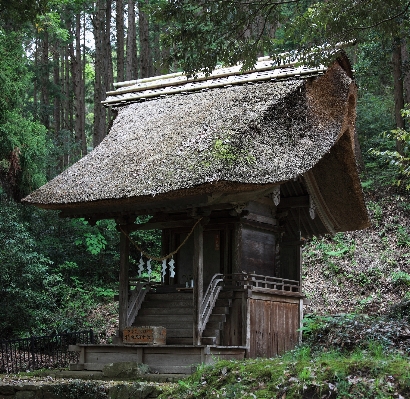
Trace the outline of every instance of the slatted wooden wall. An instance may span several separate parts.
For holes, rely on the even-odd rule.
[[[294,348],[298,342],[299,336],[298,330],[300,321],[299,311],[299,298],[276,297],[267,300],[250,298],[249,301],[250,323],[248,332],[249,336],[249,350],[248,357],[252,358],[259,357],[272,357]]]

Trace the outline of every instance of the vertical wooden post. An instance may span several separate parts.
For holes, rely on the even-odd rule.
[[[299,321],[298,336],[298,340],[299,346],[302,342],[302,337],[303,317],[303,297],[301,297],[299,303]],[[300,289],[299,293],[302,294],[302,267],[303,261],[302,254],[303,254],[302,250],[302,246],[300,244],[299,251],[299,260],[298,265],[299,271],[298,275],[299,279],[299,285]],[[301,233],[300,235],[300,241],[301,239]]]
[[[200,311],[201,305],[203,298],[203,227],[201,223],[198,223],[194,230],[194,245],[193,268],[193,277],[194,281],[193,296],[193,307],[194,311],[193,330],[193,345],[201,345],[201,335],[200,331],[201,325],[201,318]]]
[[[127,327],[128,319],[127,315],[128,307],[129,274],[129,239],[126,233],[126,226],[122,225],[120,233],[120,261],[119,284],[119,336],[122,341],[123,332],[125,327]]]
[[[232,273],[241,273],[242,271],[241,253],[242,245],[242,230],[240,222],[236,222],[238,223],[235,223],[233,241],[233,255],[232,253],[233,258]]]

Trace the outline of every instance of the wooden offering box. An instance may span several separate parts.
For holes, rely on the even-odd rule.
[[[141,327],[128,327],[124,329],[123,336],[123,342],[129,344],[137,344],[160,345],[166,345],[166,328],[159,326],[143,326]]]

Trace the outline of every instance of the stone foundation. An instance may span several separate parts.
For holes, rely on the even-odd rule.
[[[24,382],[18,381],[5,383],[0,381],[0,399],[99,399],[150,399],[157,398],[161,392],[160,388],[156,385],[148,382],[116,382],[100,381],[96,380],[92,381],[86,380],[54,381],[43,381],[31,382],[29,379]]]

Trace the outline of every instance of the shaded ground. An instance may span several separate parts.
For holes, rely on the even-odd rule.
[[[303,290],[310,302],[305,308],[305,313],[328,314],[353,313],[382,314],[393,305],[410,296],[408,292],[410,281],[410,205],[406,196],[385,190],[370,194],[366,193],[367,204],[372,224],[367,230],[337,234],[334,238],[323,238],[310,240],[305,246],[303,252],[304,263],[303,268]]]

